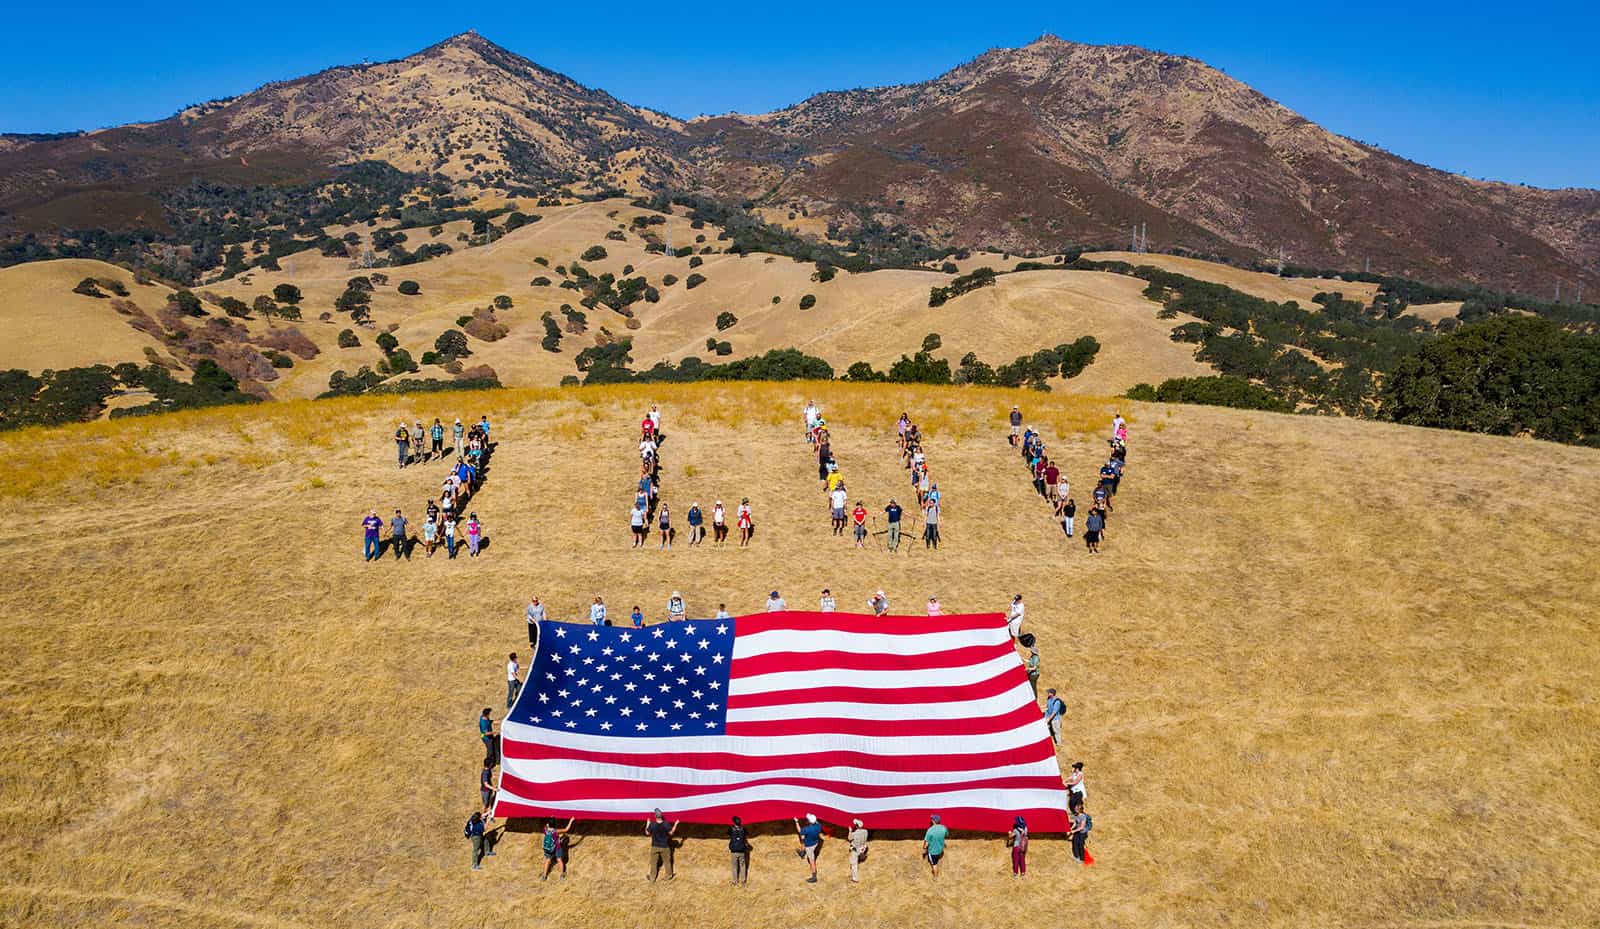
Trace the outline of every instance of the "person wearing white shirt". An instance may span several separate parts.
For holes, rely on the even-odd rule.
[[[712,515],[714,542],[720,545],[725,541],[727,535],[726,518],[725,508],[721,500],[717,500],[714,505]]]
[[[650,411],[647,415],[654,427],[654,433],[658,438],[661,434],[661,416],[658,406],[653,404]]]
[[[533,596],[526,610],[525,614],[528,626],[528,635],[530,647],[537,647],[538,623],[546,619],[546,611],[538,596]]]
[[[786,603],[777,590],[773,590],[766,604],[766,612],[776,612],[786,610]]]
[[[686,607],[683,599],[678,591],[674,591],[668,602],[667,609],[669,616],[669,621],[684,620],[686,613]]]
[[[519,676],[520,668],[516,653],[509,653],[509,659],[506,667],[507,679],[507,710],[511,709],[520,691],[522,683]]]
[[[1010,636],[1014,639],[1020,635],[1025,609],[1022,596],[1019,592],[1014,598],[1007,612],[1007,625]]]
[[[816,424],[819,414],[818,409],[813,400],[808,400],[804,408],[803,413],[806,430],[806,435],[808,443],[812,441],[812,432]]]
[[[821,597],[819,603],[819,608],[821,612],[834,612],[836,609],[836,600],[831,594],[831,590],[824,588],[821,593]]]
[[[647,461],[651,459],[655,454],[657,450],[657,443],[648,437],[640,441],[639,446],[640,455],[642,460]]]
[[[725,604],[720,604],[714,618],[719,620],[730,619],[731,615],[727,610]]]
[[[593,625],[599,626],[606,624],[607,611],[602,597],[596,595],[590,608],[590,620]]]

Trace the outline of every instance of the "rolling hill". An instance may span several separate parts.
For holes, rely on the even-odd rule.
[[[7,658],[0,717],[1,924],[175,927],[466,927],[536,918],[578,926],[892,925],[1038,927],[1058,918],[1100,926],[1590,926],[1600,922],[1600,847],[1594,827],[1600,652],[1592,490],[1600,480],[1596,450],[1348,420],[1130,403],[1131,462],[1102,555],[1063,538],[999,434],[1003,413],[1018,400],[1081,487],[1101,460],[1110,402],[1056,393],[842,384],[705,385],[514,391],[284,403],[0,435],[0,503],[22,517],[0,523],[0,555],[17,581],[0,589]],[[598,592],[620,610],[639,602],[653,623],[674,588],[695,614],[754,611],[771,588],[805,604],[825,585],[849,608],[883,587],[899,612],[938,594],[947,610],[999,610],[1019,590],[1042,646],[1045,685],[1061,687],[1069,707],[1062,761],[1085,760],[1097,867],[1075,868],[1062,841],[1035,837],[1028,881],[1013,882],[999,837],[956,836],[941,881],[928,880],[915,835],[878,835],[860,886],[848,886],[837,846],[823,851],[821,885],[805,885],[788,825],[756,831],[751,889],[728,888],[725,836],[685,826],[674,884],[646,885],[640,827],[579,822],[569,880],[537,881],[535,835],[511,831],[484,872],[471,873],[460,826],[476,802],[478,709],[502,706],[504,654],[525,644],[521,606],[535,593],[569,620]],[[500,445],[474,504],[491,542],[480,559],[360,562],[359,519],[369,508],[420,508],[438,472],[394,469],[387,434],[397,419],[486,415]],[[946,503],[944,547],[892,556],[831,537],[797,421],[807,396],[823,403],[851,488],[875,507],[903,488],[892,424],[902,409],[919,420]],[[760,529],[752,549],[629,550],[623,522],[637,417],[653,401],[666,415],[664,495],[671,505],[750,496]]]
[[[167,229],[175,191],[196,180],[223,185],[283,184],[329,177],[335,165],[373,159],[471,190],[707,190],[725,199],[804,220],[815,233],[908,229],[937,246],[1054,253],[1072,245],[1126,243],[1132,224],[1144,224],[1157,246],[1242,259],[1282,256],[1299,265],[1374,271],[1440,282],[1474,282],[1548,296],[1558,279],[1600,292],[1600,191],[1547,191],[1461,178],[1398,158],[1376,147],[1335,135],[1197,60],[1130,47],[1084,45],[1046,36],[1020,49],[995,49],[928,82],[820,94],[774,113],[680,120],[625,104],[466,32],[396,62],[339,67],[193,108],[158,122],[61,137],[7,136],[0,143],[0,233],[14,238],[98,226]]]

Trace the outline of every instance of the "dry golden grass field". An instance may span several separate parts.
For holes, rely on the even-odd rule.
[[[1600,578],[1595,570],[1600,453],[1575,448],[1350,420],[1122,404],[1132,423],[1129,469],[1102,555],[1064,540],[997,428],[1013,400],[1044,430],[1084,498],[1117,400],[986,390],[789,384],[538,390],[285,403],[0,435],[0,615],[6,660],[0,676],[0,926],[281,927],[679,926],[1590,927],[1600,924]],[[539,883],[534,836],[511,832],[482,872],[471,873],[461,824],[477,803],[477,709],[502,706],[504,654],[526,644],[521,610],[532,593],[572,620],[596,592],[621,612],[639,602],[656,621],[671,590],[682,589],[694,614],[755,611],[773,586],[803,606],[826,584],[851,608],[881,586],[904,612],[936,593],[950,611],[998,610],[1020,590],[1043,651],[1045,684],[1061,687],[1070,710],[1062,761],[1085,760],[1097,867],[1078,869],[1059,839],[1035,840],[1028,881],[1014,884],[999,837],[956,836],[939,883],[925,875],[915,839],[884,837],[853,887],[837,846],[823,852],[821,883],[808,886],[783,829],[757,836],[750,887],[727,887],[724,839],[688,826],[674,884],[647,885],[640,827],[579,823],[567,881]],[[480,559],[361,562],[358,522],[369,508],[420,510],[440,469],[395,469],[389,434],[398,419],[490,415],[498,446],[487,482],[473,502],[491,541]],[[891,555],[833,538],[798,421],[808,394],[823,403],[850,488],[874,506],[907,489],[894,457],[892,422],[904,408],[923,424],[930,464],[946,498],[944,549]],[[625,524],[638,416],[654,400],[665,412],[663,498],[676,509],[749,495],[760,530],[751,549],[630,550]]]

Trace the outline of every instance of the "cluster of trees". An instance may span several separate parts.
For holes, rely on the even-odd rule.
[[[1559,442],[1600,446],[1600,336],[1573,332],[1543,318],[1511,315],[1464,326],[1434,339],[1399,364],[1383,387],[1382,417],[1401,423],[1503,435],[1525,435]]]
[[[318,395],[317,399],[364,394],[403,394],[463,390],[477,390],[503,387],[497,377],[492,374],[446,379],[427,378],[396,380],[390,381],[364,365],[353,376],[339,369],[330,377],[328,390]]]
[[[1147,383],[1140,383],[1126,392],[1129,399],[1151,402],[1187,403],[1279,412],[1293,412],[1295,407],[1266,388],[1240,377],[1222,375],[1207,377],[1191,377],[1168,379],[1155,388]]]
[[[723,363],[707,363],[695,356],[687,356],[676,364],[661,362],[644,371],[635,372],[628,367],[632,362],[630,338],[586,349],[578,355],[578,369],[585,372],[582,384],[669,382],[674,383],[714,380],[747,381],[778,381],[802,379],[828,380],[835,376],[832,367],[822,359],[807,355],[794,348],[769,350],[765,354]],[[578,378],[573,378],[562,383],[576,383]]]
[[[180,382],[165,368],[154,364],[143,366],[129,362],[112,366],[98,365],[46,371],[36,376],[19,369],[0,371],[0,430],[36,425],[57,425],[95,419],[104,411],[107,399],[120,390],[144,387],[156,398],[151,403],[113,411],[112,418],[224,404],[257,402],[257,398],[239,391],[236,379],[210,359],[201,359],[196,365],[191,383]]]
[[[992,268],[981,267],[967,274],[956,277],[947,285],[941,287],[937,286],[930,288],[929,307],[938,307],[943,305],[950,299],[983,287],[994,285],[997,274]]]
[[[1030,355],[1019,356],[1012,362],[996,368],[980,360],[975,353],[968,352],[953,371],[947,359],[935,358],[931,353],[942,345],[938,335],[931,333],[924,340],[922,349],[911,356],[902,355],[886,372],[877,372],[865,361],[856,362],[847,368],[845,379],[857,382],[915,383],[940,385],[969,384],[1014,387],[1026,386],[1039,390],[1050,390],[1048,380],[1054,376],[1075,377],[1092,361],[1099,350],[1099,343],[1091,336],[1083,336],[1071,343],[1040,350]]]

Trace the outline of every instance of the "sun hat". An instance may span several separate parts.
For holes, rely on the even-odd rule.
[[[813,813],[809,812],[805,814],[806,822],[814,824],[817,822],[817,816]]]
[[[940,814],[931,814],[930,818],[931,822],[936,824],[940,823]]]

